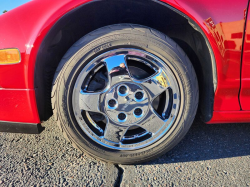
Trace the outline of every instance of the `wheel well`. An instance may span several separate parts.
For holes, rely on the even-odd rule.
[[[210,45],[201,29],[190,19],[185,15],[170,6],[157,1],[149,0],[139,0],[135,1],[119,0],[103,0],[99,1],[93,1],[76,8],[63,16],[56,23],[50,30],[44,39],[39,49],[36,61],[35,72],[35,90],[38,109],[41,121],[47,120],[52,115],[51,96],[51,89],[53,77],[56,69],[61,59],[68,49],[80,38],[90,32],[101,27],[113,24],[124,23],[129,23],[138,24],[150,27],[160,31],[172,38],[185,52],[193,64],[198,78],[200,95],[199,108],[203,121],[208,121],[212,118],[214,98],[214,92],[216,88],[217,79],[214,56]]]

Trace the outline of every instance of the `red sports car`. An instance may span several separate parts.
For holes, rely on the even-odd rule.
[[[40,123],[47,120],[53,114],[66,138],[79,149],[95,157],[110,162],[128,164],[142,162],[152,159],[170,150],[185,136],[197,113],[205,123],[250,122],[250,26],[248,8],[248,0],[240,0],[236,2],[231,0],[114,0],[34,0],[0,16],[0,131],[11,132],[40,133],[43,129]]]

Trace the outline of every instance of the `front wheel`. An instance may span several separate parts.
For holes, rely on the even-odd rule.
[[[155,158],[173,148],[184,136],[190,127],[195,116],[198,104],[198,85],[195,72],[189,59],[178,45],[164,34],[150,28],[138,25],[120,24],[101,28],[90,33],[79,40],[70,48],[61,61],[55,74],[52,92],[52,105],[54,109],[54,113],[65,136],[79,149],[95,157],[109,162],[127,164],[142,162]]]

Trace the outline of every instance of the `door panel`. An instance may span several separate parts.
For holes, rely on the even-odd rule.
[[[250,14],[248,10],[246,28],[244,42],[242,61],[242,65],[241,80],[241,85],[240,98],[240,102],[242,110],[250,110],[250,16],[249,18]]]

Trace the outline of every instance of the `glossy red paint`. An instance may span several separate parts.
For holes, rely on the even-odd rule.
[[[245,34],[244,42],[244,46],[242,60],[242,65],[241,82],[240,101],[240,103],[243,111],[244,110],[249,110],[250,112],[250,12],[248,12],[247,19]]]
[[[214,111],[238,111],[240,108],[238,97],[240,86],[240,67],[244,20],[244,13],[247,7],[247,0],[236,1],[230,0],[203,0],[205,1],[193,0],[162,0],[162,2],[166,3],[181,11],[195,21],[201,28],[207,37],[209,42],[212,47],[215,56],[218,81],[217,89],[215,93],[214,106]],[[34,70],[37,53],[42,41],[50,29],[62,15],[79,6],[91,0],[63,0],[34,0],[0,16],[0,23],[1,27],[0,34],[1,38],[0,43],[0,48],[9,48],[14,47],[20,50],[22,59],[21,63],[16,65],[1,66],[0,71],[0,87],[5,88],[29,90],[34,92]],[[27,107],[20,119],[13,119],[12,106],[6,102],[5,110],[10,114],[4,117],[0,116],[0,120],[11,121],[24,121],[26,120],[35,122],[39,118],[37,110],[33,110],[29,103],[36,103],[34,94],[29,96],[29,100],[25,100]],[[29,111],[34,111],[31,117]],[[6,99],[11,98],[7,94]]]
[[[43,39],[46,35],[49,30],[61,16],[78,6],[87,2],[89,0],[78,0],[74,1],[68,0],[63,1],[57,0],[53,1],[45,0],[35,0],[27,3],[0,16],[0,21],[1,27],[0,34],[1,38],[0,43],[0,49],[5,48],[10,48],[15,47],[19,49],[21,53],[22,60],[20,64],[15,66],[1,66],[0,71],[0,86],[4,88],[34,89],[34,70],[37,52]],[[7,71],[9,76],[5,76],[2,80],[2,74],[6,74]]]
[[[214,100],[214,111],[240,110],[238,98],[240,83],[240,73],[241,53],[243,34],[245,18],[244,14],[247,7],[248,0],[239,1],[236,2],[231,0],[223,0],[219,1],[215,0],[204,1],[188,0],[182,0],[177,2],[175,1],[171,5],[180,10],[194,20],[202,28],[208,39],[212,47],[216,60],[218,84]]]
[[[26,123],[38,123],[41,121],[40,120],[36,114],[37,114],[37,108],[35,100],[33,99],[35,96],[35,92],[34,90],[12,89],[0,89],[0,121],[8,121]]]
[[[82,4],[88,2],[88,0],[83,1],[79,0],[74,2],[69,0],[63,1],[58,0],[54,1],[44,0],[35,0],[27,3],[0,16],[0,24],[2,29],[0,29],[0,49],[9,48],[19,48],[21,55],[21,62],[16,65],[5,65],[0,67],[0,88],[11,89],[13,93],[15,88],[16,90],[15,98],[21,97],[22,101],[21,105],[26,106],[13,109],[14,103],[9,102],[5,102],[5,106],[1,104],[3,113],[0,113],[0,121],[39,123],[40,121],[37,109],[34,87],[34,71],[37,52],[43,39],[49,30],[62,15]],[[5,94],[1,98],[5,100],[13,100],[13,95]],[[13,101],[17,105],[21,104],[19,99]],[[21,91],[23,95],[18,95]],[[32,92],[32,95],[27,93]]]
[[[225,123],[249,123],[250,121],[250,111],[214,111],[213,115],[213,119],[209,122],[208,123],[208,124]]]

